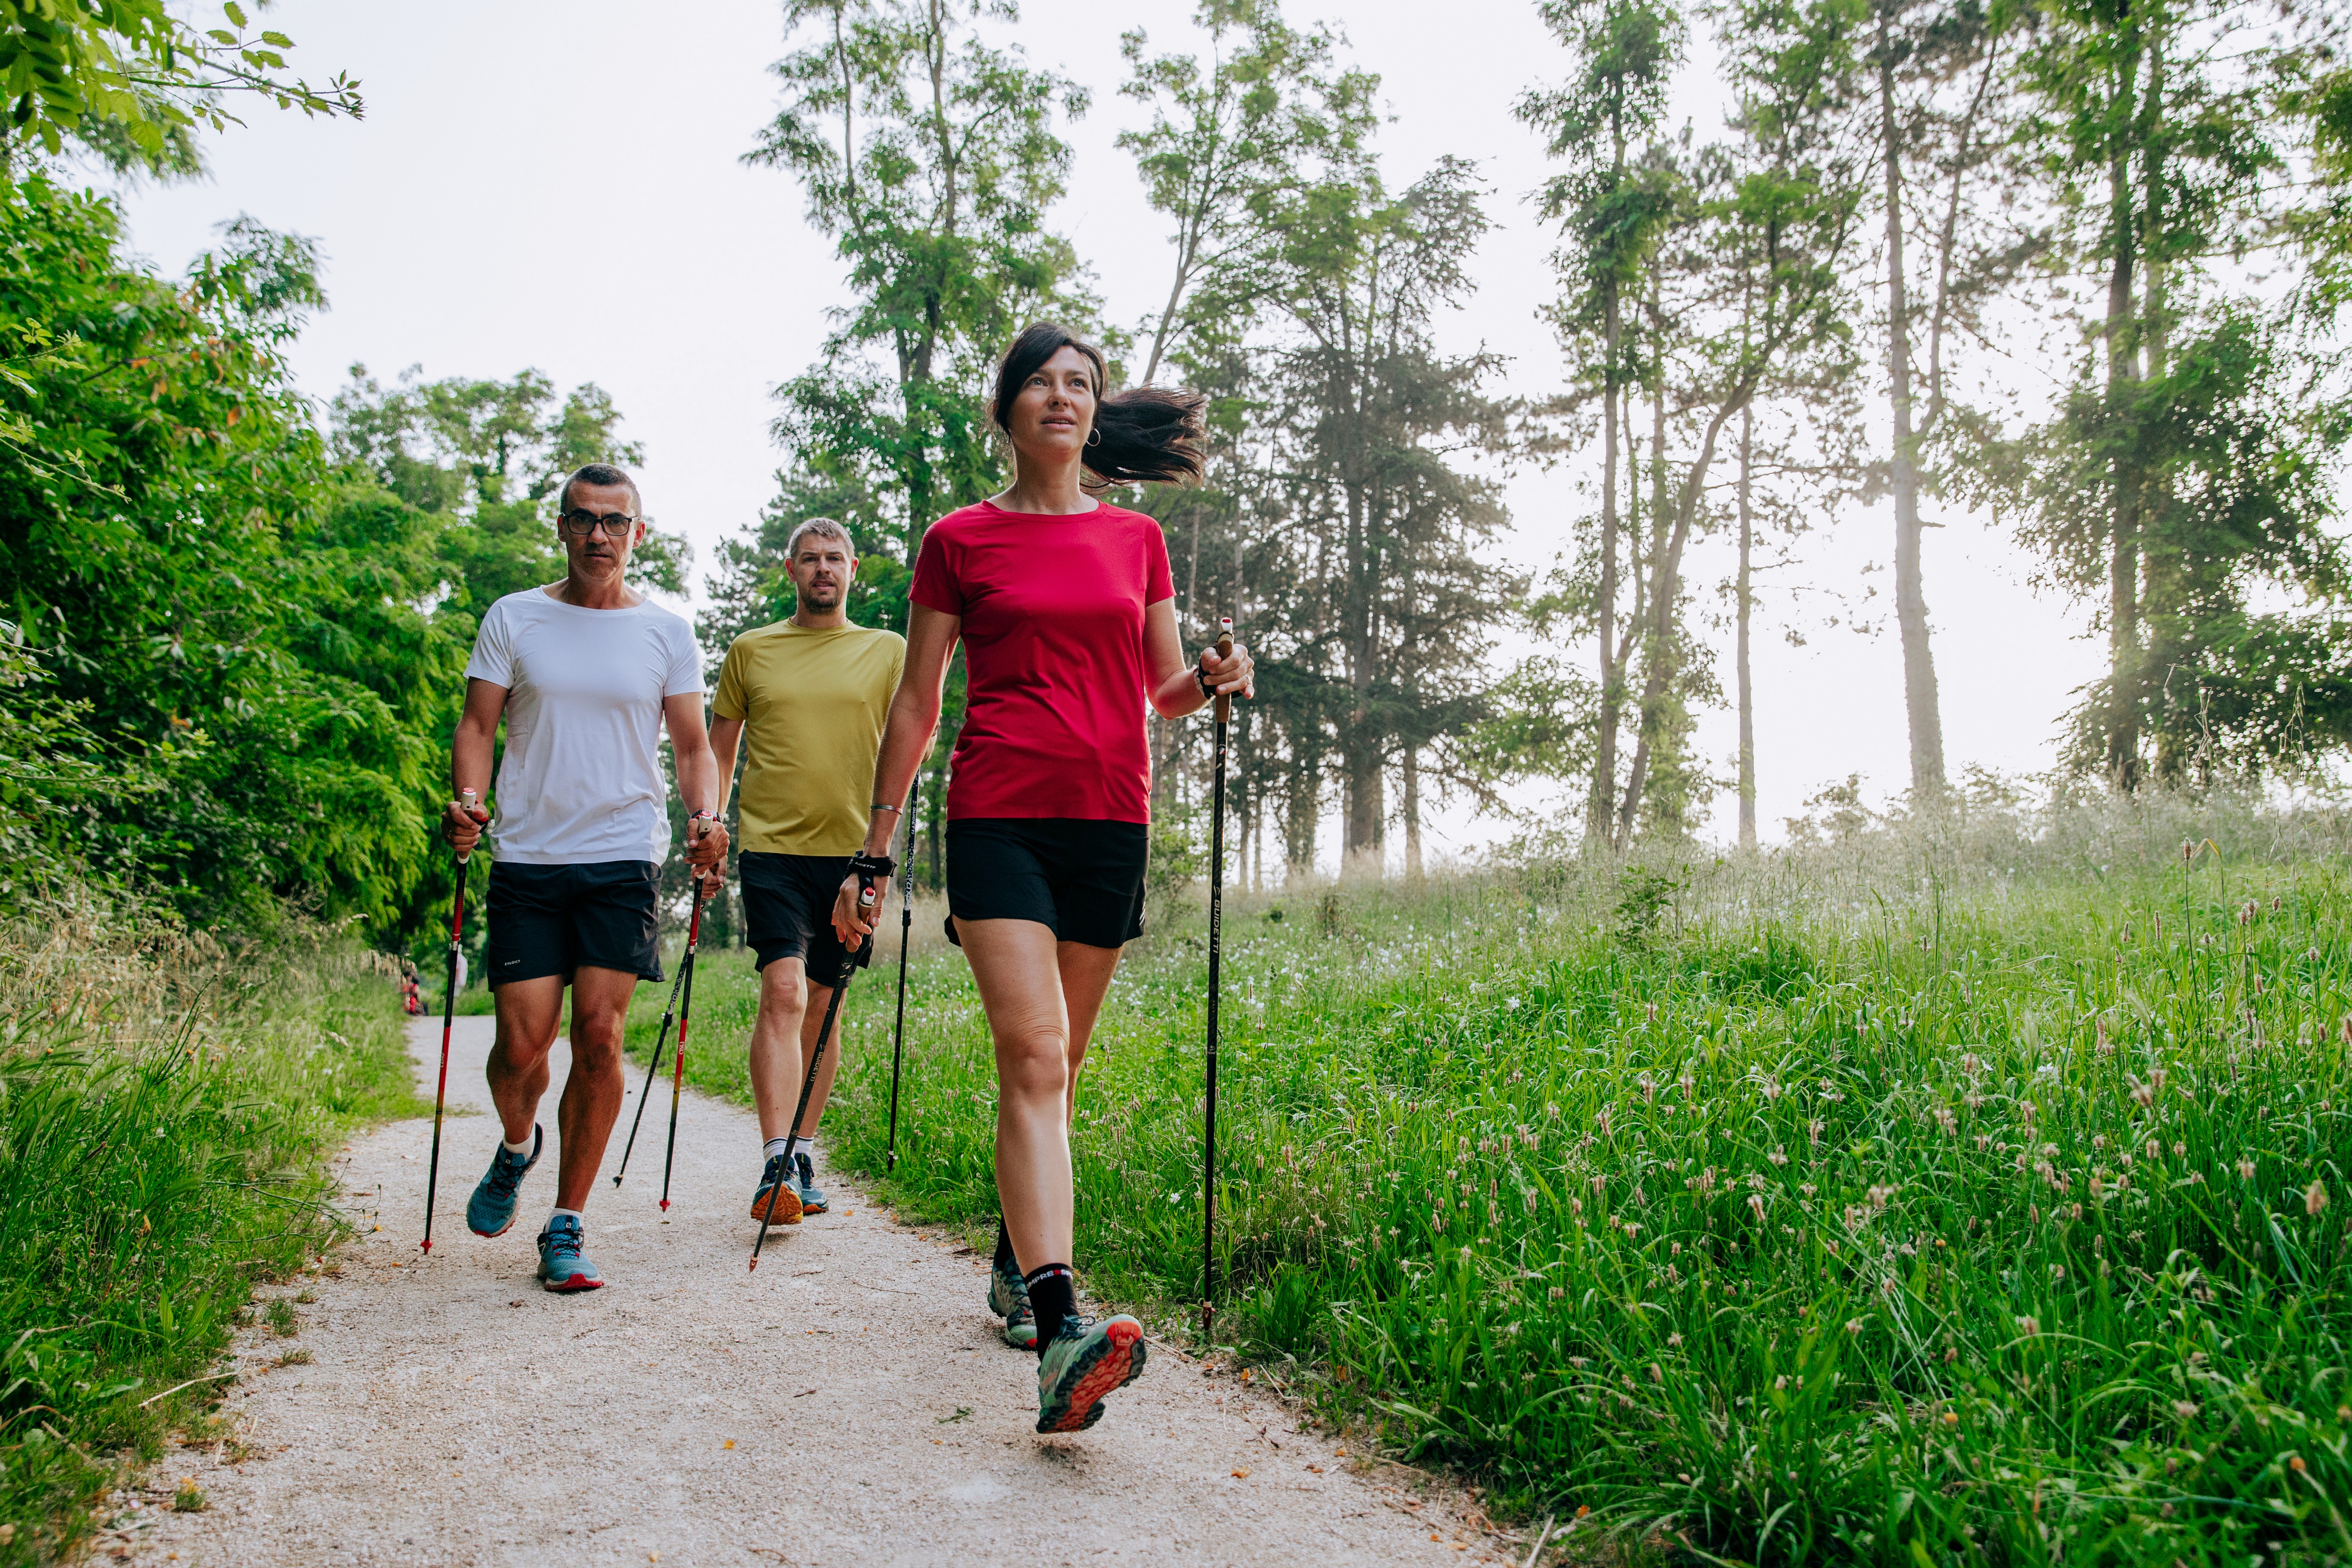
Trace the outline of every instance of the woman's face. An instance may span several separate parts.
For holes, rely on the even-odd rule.
[[[1030,374],[1016,393],[1010,410],[1010,435],[1016,451],[1039,458],[1066,458],[1082,451],[1092,429],[1096,403],[1092,363],[1074,347],[1065,346]]]

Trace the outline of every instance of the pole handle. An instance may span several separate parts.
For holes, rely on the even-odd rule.
[[[459,799],[462,807],[469,816],[475,814],[476,791],[469,788],[461,790]],[[462,868],[468,864],[471,851],[458,853],[457,858],[457,865]]]
[[[1216,652],[1220,659],[1231,657],[1234,645],[1232,617],[1220,617],[1220,635],[1215,645]],[[1214,720],[1221,724],[1230,721],[1232,697],[1222,693],[1214,699]]]

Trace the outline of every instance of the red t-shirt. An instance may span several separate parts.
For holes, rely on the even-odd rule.
[[[1150,768],[1146,732],[1149,679],[1144,653],[1145,606],[1173,598],[1164,535],[1151,518],[1105,502],[1090,512],[1068,515],[1016,514],[986,501],[952,512],[928,530],[919,552],[909,595],[916,604],[961,617],[967,671],[967,715],[952,752],[949,818],[1074,818],[1148,823]]]

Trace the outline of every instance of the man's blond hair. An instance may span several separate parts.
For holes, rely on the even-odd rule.
[[[834,519],[824,517],[811,517],[798,523],[788,537],[786,551],[786,561],[796,559],[799,545],[804,537],[813,534],[824,538],[838,539],[853,560],[856,555],[856,549],[853,539],[843,524]]]

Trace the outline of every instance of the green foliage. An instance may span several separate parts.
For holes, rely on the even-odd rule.
[[[812,224],[834,236],[855,297],[818,364],[781,386],[774,434],[802,471],[866,500],[873,510],[841,514],[876,538],[886,524],[900,535],[910,565],[922,531],[940,515],[992,492],[1001,479],[981,392],[996,353],[1024,323],[1050,310],[1083,319],[1090,304],[1064,291],[1077,268],[1070,245],[1045,226],[1044,212],[1062,194],[1072,154],[1053,131],[1054,114],[1083,115],[1089,97],[1079,84],[1028,66],[1018,48],[995,48],[979,36],[978,22],[1018,20],[1012,0],[945,5],[900,0],[787,0],[786,23],[802,46],[773,67],[787,100],[744,162],[788,171],[802,180]]]
[[[227,106],[236,94],[248,94],[310,115],[361,114],[358,83],[341,73],[321,89],[285,73],[291,39],[273,30],[254,31],[241,5],[227,0],[217,8],[225,26],[197,25],[161,0],[0,0],[0,90],[9,101],[3,136],[56,157],[72,136],[120,166],[188,171],[194,166],[194,132],[238,122]]]
[[[1678,1539],[1712,1556],[1759,1563],[2026,1562],[2325,1561],[2351,1494],[2343,1364],[2352,1119],[2339,1026],[2352,1001],[2352,890],[2333,868],[2347,826],[2333,815],[2295,825],[2183,802],[2140,818],[1997,814],[1762,863],[1701,866],[1642,949],[1608,935],[1614,875],[1552,862],[1426,890],[1353,889],[1328,927],[1227,896],[1218,1250],[1230,1286],[1217,1333],[1330,1416],[1364,1425],[1385,1452],[1465,1465],[1525,1515],[1594,1510],[1570,1541]],[[1150,1309],[1177,1335],[1198,1322],[1202,931],[1196,907],[1157,912],[1115,982],[1077,1095],[1078,1257],[1093,1289]],[[982,1225],[992,1212],[993,1072],[967,970],[952,953],[918,952],[895,1178],[878,1179],[888,1098],[892,987],[852,991],[828,1146],[907,1215]],[[691,1064],[714,1087],[749,1097],[737,1048],[755,985],[725,960],[709,973],[713,1047]],[[2180,863],[2184,833],[2287,860]]]
[[[321,1156],[358,1119],[415,1112],[395,987],[382,963],[292,927],[280,927],[269,947],[233,953],[165,926],[127,926],[119,913],[89,900],[55,910],[51,931],[0,932],[0,1519],[15,1526],[0,1563],[68,1561],[96,1523],[89,1506],[114,1482],[121,1458],[152,1462],[169,1432],[219,1442],[206,1414],[229,1385],[214,1373],[256,1282],[292,1276],[343,1232]]]

